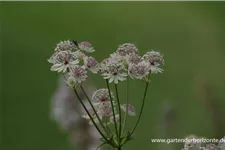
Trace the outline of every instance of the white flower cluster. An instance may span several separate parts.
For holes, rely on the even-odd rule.
[[[56,45],[54,54],[47,60],[52,64],[51,70],[60,72],[64,73],[68,72],[69,77],[67,82],[70,87],[74,87],[77,84],[82,82],[86,80],[87,76],[87,70],[93,73],[102,75],[104,79],[108,79],[109,83],[113,82],[117,85],[119,81],[124,81],[128,77],[135,79],[143,79],[151,73],[158,73],[158,72],[162,73],[163,69],[159,66],[164,64],[164,60],[162,55],[158,52],[154,51],[150,51],[143,55],[144,56],[139,56],[139,52],[135,45],[130,43],[126,43],[119,46],[117,50],[112,54],[111,54],[109,58],[104,59],[101,63],[98,63],[96,59],[90,56],[86,56],[86,53],[90,53],[95,51],[93,47],[90,43],[86,42],[82,42],[78,43],[73,41],[62,41]]]
[[[82,42],[78,43],[74,41],[70,41],[69,40],[65,41],[62,41],[58,43],[53,54],[48,60],[52,65],[50,70],[64,73],[68,72],[68,76],[67,83],[69,87],[74,87],[76,84],[81,83],[87,79],[87,69],[94,73],[98,73],[98,62],[92,57],[90,57],[86,56],[86,53],[90,53],[95,51],[92,45],[88,42]]]
[[[160,67],[161,63],[163,66],[164,62],[163,57],[159,52],[152,51],[148,52],[142,56],[142,57],[138,55],[138,50],[135,46],[135,45],[130,43],[127,43],[120,45],[116,52],[110,55],[110,57],[104,60],[103,60],[99,66],[99,70],[104,79],[109,79],[109,83],[113,82],[117,85],[119,81],[125,81],[128,76],[132,78],[133,79],[143,79],[151,73],[158,73],[158,72],[162,73],[163,70]]]
[[[154,51],[150,51],[141,56],[135,44],[127,43],[120,45],[116,51],[110,55],[100,63],[93,57],[87,54],[94,52],[95,50],[91,44],[85,41],[83,42],[72,41],[66,40],[68,41],[62,41],[58,43],[52,56],[47,61],[52,64],[51,69],[52,71],[56,71],[63,74],[66,81],[67,86],[73,89],[77,97],[80,101],[86,112],[82,117],[88,120],[90,124],[94,125],[102,137],[104,144],[107,143],[115,148],[121,149],[121,148],[127,141],[131,140],[131,136],[135,130],[140,120],[148,87],[150,76],[152,74],[162,73],[161,65],[164,65],[164,60],[162,55],[158,52]],[[136,116],[136,112],[135,107],[128,103],[128,97],[125,105],[120,103],[117,84],[122,81],[126,80],[128,78],[142,80],[146,82],[146,86],[142,102],[141,112],[140,113],[136,124],[131,132],[124,131],[127,115]],[[88,79],[88,72],[99,75],[106,80],[107,85],[107,89],[99,89],[93,93],[92,98],[89,97],[83,88],[82,83]],[[84,104],[77,91],[78,87],[82,90],[85,97],[90,105],[88,106]],[[116,102],[114,96],[110,89],[109,83],[115,83]],[[114,133],[109,129],[111,125],[116,127]],[[122,118],[122,111],[126,112]],[[104,131],[104,133],[100,129],[101,127]],[[124,138],[122,134],[126,134]],[[123,125],[121,124],[123,119]]]

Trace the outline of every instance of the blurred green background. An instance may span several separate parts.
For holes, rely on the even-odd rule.
[[[67,134],[62,132],[57,124],[50,120],[50,99],[56,87],[58,75],[49,70],[50,66],[47,60],[51,55],[57,42],[61,40],[74,39],[81,41],[86,40],[92,43],[97,51],[93,55],[100,61],[109,54],[115,51],[119,44],[130,42],[136,44],[142,54],[151,49],[159,50],[164,56],[165,60],[164,73],[153,77],[148,93],[148,98],[142,120],[135,135],[136,139],[125,146],[124,150],[140,150],[161,149],[159,144],[151,143],[151,138],[176,137],[184,137],[191,134],[207,137],[217,137],[225,135],[225,122],[224,118],[225,114],[225,58],[225,2],[220,2],[0,2],[1,16],[1,96],[1,150],[72,150]],[[142,95],[143,85],[137,81],[133,81],[131,91],[131,103],[135,105],[139,112],[140,104],[140,95]],[[167,104],[174,106],[172,113],[162,119],[162,115]],[[98,87],[105,87],[104,83],[99,77],[92,77]],[[121,83],[120,90],[124,98],[124,85]],[[166,126],[168,122],[168,133],[163,133]],[[136,121],[132,119],[130,125]]]

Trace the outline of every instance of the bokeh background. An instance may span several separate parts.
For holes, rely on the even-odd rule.
[[[124,147],[125,150],[132,150],[167,149],[161,144],[151,143],[151,138],[182,137],[193,134],[210,138],[219,138],[225,134],[225,109],[225,36],[225,2],[220,2],[0,2],[1,18],[1,86],[1,144],[2,150],[72,150],[67,133],[62,131],[58,125],[50,119],[50,99],[56,87],[58,75],[49,70],[50,66],[47,60],[51,55],[57,42],[61,40],[74,39],[80,41],[86,40],[92,43],[96,50],[94,56],[100,61],[109,54],[115,51],[119,44],[130,42],[136,44],[142,54],[151,49],[159,50],[164,56],[165,60],[164,73],[153,76],[143,117],[135,135],[136,139]],[[140,99],[144,85],[136,80],[132,82],[130,101],[140,110]],[[97,87],[105,87],[104,82],[98,77],[91,77]],[[120,90],[124,98],[124,91],[125,86],[121,83]],[[129,122],[130,128],[135,121],[133,117]],[[179,144],[175,144],[175,149],[179,149]]]

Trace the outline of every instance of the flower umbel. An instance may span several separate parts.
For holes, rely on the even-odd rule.
[[[140,79],[144,78],[145,77],[149,74],[150,68],[150,66],[147,62],[143,61],[141,62],[140,62],[137,64],[132,64],[134,63],[129,64],[128,71],[129,76],[133,79],[133,78]]]
[[[104,79],[109,79],[109,83],[114,82],[116,84],[118,84],[119,81],[123,81],[127,79],[126,78],[127,74],[124,71],[124,65],[121,63],[110,63],[112,64],[108,64],[106,68],[106,73],[102,74],[104,77]]]
[[[129,43],[125,43],[121,45],[120,45],[117,50],[116,52],[120,55],[123,56],[134,54],[137,54],[138,53],[138,49],[137,48],[134,44]]]
[[[141,58],[147,62],[149,62],[151,72],[154,73],[159,73],[157,72],[162,73],[163,71],[164,70],[158,67],[162,64],[163,66],[164,64],[164,60],[162,55],[158,52],[154,51],[149,51],[151,52],[148,52]]]
[[[82,117],[86,119],[92,125],[97,129],[102,138],[103,145],[108,144],[117,149],[120,150],[123,145],[132,139],[131,138],[139,123],[143,112],[150,78],[152,73],[162,73],[160,66],[164,64],[164,60],[162,55],[159,52],[153,51],[148,52],[142,56],[140,55],[137,47],[133,44],[129,43],[125,43],[119,46],[118,49],[107,57],[100,63],[93,57],[88,55],[95,51],[93,47],[90,43],[85,41],[83,42],[72,41],[66,40],[68,41],[62,41],[58,43],[52,56],[48,60],[52,65],[50,70],[64,73],[64,77],[68,87],[72,88],[75,94],[80,102],[86,113]],[[128,103],[129,95],[129,86],[128,82],[130,78],[133,79],[141,79],[145,85],[144,93],[142,96],[142,102],[140,112],[136,113],[135,107]],[[88,72],[93,74],[102,76],[106,83],[107,88],[103,88],[96,90],[90,99],[82,85],[88,78]],[[126,131],[126,120],[127,114],[130,116],[137,116],[137,120],[132,130],[130,131]],[[120,95],[124,90],[124,89],[120,91],[119,83],[123,81],[127,84],[127,96],[125,104],[121,105],[122,100]],[[84,96],[88,102],[88,104],[84,103],[77,91],[79,89],[82,91]],[[114,97],[112,86],[113,83],[114,85],[115,96]],[[111,126],[114,126],[113,131]],[[212,144],[207,147],[212,147]]]
[[[80,62],[76,58],[71,51],[58,51],[60,52],[55,52],[50,58],[48,61],[54,65],[51,68],[52,71],[56,71],[65,73],[66,72],[68,68],[73,67],[71,66],[76,65]]]
[[[105,102],[106,101],[110,101],[110,98],[108,89],[104,88],[100,89],[99,89],[94,92],[92,97],[92,101],[96,103]]]
[[[75,44],[71,41],[67,40],[68,41],[62,41],[59,43],[57,45],[55,49],[55,51],[71,51],[75,49],[76,48]]]

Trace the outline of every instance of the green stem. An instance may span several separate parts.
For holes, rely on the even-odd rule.
[[[80,85],[80,87],[84,94],[90,104],[92,109],[93,109],[94,112],[102,127],[106,133],[107,134],[109,134],[107,130],[99,116],[96,110],[95,109],[95,108],[92,103],[89,97],[85,91],[82,85]]]
[[[105,121],[106,125],[106,129],[107,129],[109,133],[112,133],[110,127],[108,123],[110,121],[109,118],[106,118],[106,123]]]
[[[117,129],[117,125],[115,113],[113,102],[113,101],[110,89],[108,81],[108,79],[106,79],[106,82],[109,94],[111,103],[111,105],[113,113],[113,117],[115,129],[118,140],[119,139],[118,130]]]
[[[138,119],[133,129],[134,130],[132,130],[130,135],[132,135],[137,127],[138,123],[139,124],[143,111],[144,106],[147,93],[147,91],[149,83],[147,81],[146,84],[143,98],[141,109]]]
[[[118,106],[119,114],[119,143],[120,145],[121,131],[122,128],[121,127],[122,125],[122,123],[121,114],[122,116],[121,111],[121,107],[119,97],[118,88],[116,83],[115,85],[116,93]]]
[[[101,131],[93,119],[85,105],[78,94],[77,90],[75,88],[74,91],[76,95],[83,107],[90,118],[92,122],[98,131],[104,139],[108,142],[110,142],[108,140]]]
[[[126,110],[124,118],[123,126],[121,127],[123,127],[122,132],[122,136],[124,134],[126,122],[128,112],[128,108],[129,96],[129,78],[127,78],[127,85],[126,90],[127,88],[126,95]]]

